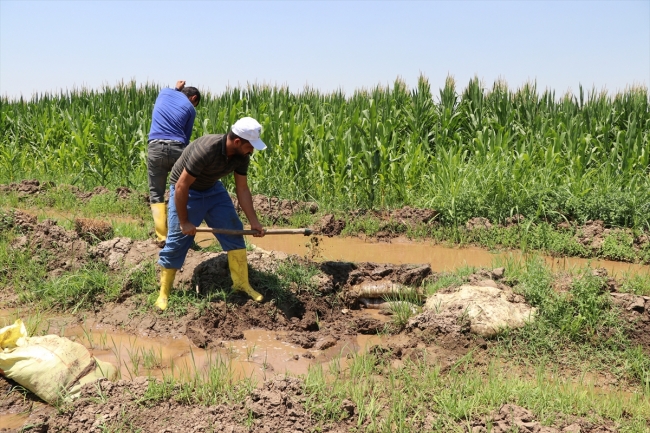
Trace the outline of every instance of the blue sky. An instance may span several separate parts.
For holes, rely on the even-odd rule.
[[[412,87],[421,73],[428,77],[434,89],[443,86],[446,75],[453,75],[460,88],[476,75],[488,86],[501,77],[514,89],[529,81],[536,81],[539,89],[552,88],[560,95],[579,86],[614,92],[632,84],[650,86],[650,1],[516,1],[328,2],[102,1],[28,1],[0,0],[0,94],[11,97],[83,86],[94,88],[134,79],[140,84],[147,81],[172,86],[178,78],[203,90],[218,93],[231,86],[259,83],[286,85],[296,93],[307,85],[325,92],[340,88],[350,95],[357,88],[389,84],[399,76]]]

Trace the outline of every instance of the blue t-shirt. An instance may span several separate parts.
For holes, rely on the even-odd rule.
[[[187,96],[181,92],[170,88],[166,88],[161,90],[156,100],[153,111],[151,127],[149,134],[149,140],[157,139],[174,140],[181,142],[187,145],[189,143],[196,114],[195,108],[189,100]]]

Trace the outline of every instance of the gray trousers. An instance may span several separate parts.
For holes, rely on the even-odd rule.
[[[164,196],[167,185],[167,178],[175,163],[181,155],[186,144],[173,140],[151,140],[148,144],[147,160],[148,174],[148,180],[150,195],[150,204],[164,203]]]

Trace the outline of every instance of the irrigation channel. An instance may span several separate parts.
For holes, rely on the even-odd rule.
[[[493,253],[477,247],[453,248],[426,242],[418,242],[399,238],[393,239],[391,243],[370,241],[354,237],[319,237],[314,240],[299,236],[285,235],[275,235],[262,238],[249,237],[249,241],[260,248],[303,256],[309,255],[316,260],[327,260],[399,264],[416,263],[429,264],[434,272],[450,272],[461,266],[482,267],[489,267],[500,261],[512,259],[521,260],[525,255],[519,251]],[[559,258],[544,256],[545,262],[555,270],[568,270],[590,266],[594,268],[605,268],[610,275],[623,275],[650,274],[650,266],[607,260],[566,257]],[[208,233],[198,233],[195,241],[204,248],[214,242],[214,237]]]

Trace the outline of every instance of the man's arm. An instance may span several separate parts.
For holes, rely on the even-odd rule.
[[[184,169],[175,186],[175,195],[174,200],[180,224],[181,232],[186,235],[196,235],[196,226],[194,225],[188,220],[187,205],[189,194],[189,188],[194,182],[196,178],[192,176]],[[252,198],[251,200],[251,207],[252,205]]]
[[[179,91],[183,90],[184,87],[186,82],[184,80],[180,80],[176,82],[175,90]]]
[[[191,110],[188,108],[189,113],[186,122],[184,129],[186,139],[185,143],[186,145],[190,143],[194,123],[196,115],[196,111],[192,106]]]
[[[247,176],[245,176],[234,173],[236,194],[240,205],[250,224],[252,230],[256,230],[260,233],[252,235],[256,237],[263,237],[265,233],[264,229],[258,220],[253,205],[251,193],[247,183]]]

